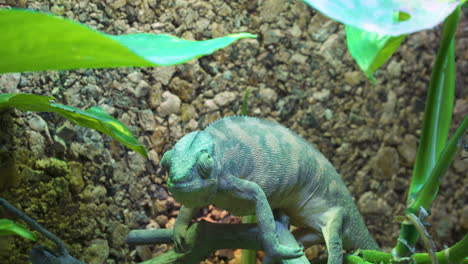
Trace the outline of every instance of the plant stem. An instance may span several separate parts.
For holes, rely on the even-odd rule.
[[[415,164],[407,201],[408,206],[414,203],[420,190],[429,177],[446,143],[450,123],[443,121],[451,117],[453,102],[453,89],[454,69],[449,61],[455,57],[448,53],[454,51],[449,47],[453,46],[454,37],[460,14],[460,6],[445,20],[442,40],[436,57],[429,87],[424,116],[422,135]],[[402,222],[399,239],[396,245],[392,252],[396,257],[403,257],[412,254],[418,238],[418,230],[408,221]],[[417,214],[417,210],[413,213]]]

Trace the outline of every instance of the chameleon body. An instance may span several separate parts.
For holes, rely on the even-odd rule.
[[[305,140],[282,125],[262,119],[236,116],[221,119],[208,126],[205,130],[189,133],[179,140],[173,148],[165,153],[161,161],[162,166],[169,171],[168,186],[175,198],[183,204],[174,227],[174,242],[178,251],[185,251],[183,235],[190,222],[199,209],[209,204],[213,204],[240,216],[255,214],[262,235],[260,239],[265,252],[272,261],[300,257],[303,253],[301,248],[292,248],[279,244],[276,234],[272,210],[279,210],[288,215],[293,225],[300,228],[292,232],[297,240],[308,246],[322,242],[326,243],[329,255],[328,264],[342,263],[342,249],[378,249],[377,245],[370,235],[352,198],[341,178],[328,160],[315,148]]]

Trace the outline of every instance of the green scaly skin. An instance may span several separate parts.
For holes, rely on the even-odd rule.
[[[272,210],[282,211],[290,217],[291,224],[300,228],[293,232],[296,239],[306,246],[325,242],[329,252],[328,264],[342,263],[343,256],[342,249],[378,249],[377,244],[369,233],[359,212],[350,194],[339,175],[328,160],[316,149],[301,137],[281,125],[257,118],[236,116],[218,120],[204,130],[189,133],[177,142],[173,149],[166,152],[161,161],[162,166],[169,171],[168,186],[175,198],[183,204],[174,227],[174,240],[177,251],[183,252],[188,250],[184,240],[184,234],[194,216],[202,207],[213,204],[240,216],[255,214],[262,235],[260,239],[268,260],[273,263],[279,260],[296,258],[303,255],[302,248],[293,248],[282,245],[278,242]]]

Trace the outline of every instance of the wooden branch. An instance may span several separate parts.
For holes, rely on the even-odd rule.
[[[262,250],[261,244],[259,239],[260,233],[257,224],[221,224],[202,221],[191,225],[188,230],[185,238],[188,245],[189,251],[182,253],[178,253],[173,249],[153,259],[140,263],[141,264],[195,264],[207,258],[211,252],[221,249],[243,249]],[[126,242],[131,245],[160,244],[168,244],[172,243],[172,229],[157,229],[155,230],[132,230],[127,237]],[[284,223],[276,221],[276,230],[281,244],[293,247],[300,246]],[[304,254],[301,258],[280,261],[281,264],[311,264]],[[265,258],[263,262],[269,262]]]

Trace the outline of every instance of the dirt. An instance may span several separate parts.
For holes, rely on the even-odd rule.
[[[404,213],[406,196],[421,128],[426,95],[432,67],[441,34],[441,27],[409,35],[396,53],[375,75],[377,82],[374,86],[360,71],[347,50],[343,26],[317,13],[300,1],[263,0],[211,1],[179,0],[175,1],[137,0],[102,1],[0,1],[0,6],[26,7],[55,13],[81,22],[109,34],[123,34],[140,32],[169,34],[188,39],[202,40],[239,32],[250,32],[258,35],[258,39],[244,39],[221,51],[182,65],[160,68],[135,68],[59,71],[0,75],[0,92],[20,92],[54,96],[58,102],[82,108],[98,105],[127,125],[148,149],[151,159],[146,160],[108,137],[91,130],[78,127],[51,113],[34,113],[11,110],[0,113],[0,156],[2,189],[0,195],[15,205],[66,242],[72,254],[91,264],[136,263],[162,253],[172,247],[165,245],[132,248],[126,245],[124,240],[128,230],[142,228],[171,228],[180,207],[167,191],[166,178],[159,165],[161,155],[186,133],[203,128],[218,118],[241,113],[242,95],[250,87],[249,115],[270,119],[283,124],[313,143],[328,157],[343,177],[361,210],[371,232],[384,250],[390,250],[395,244],[399,229],[398,217]],[[430,232],[439,250],[461,239],[468,229],[467,183],[468,159],[461,160],[460,155],[446,174],[428,221],[431,225]],[[461,19],[456,41],[457,84],[452,131],[468,112],[468,91],[466,87],[468,76],[468,24],[465,13]],[[14,236],[0,239],[0,263],[27,263],[27,254],[35,244],[52,245],[42,237],[36,244]],[[212,206],[203,211],[199,218],[230,223],[239,222],[238,218]],[[239,251],[222,250],[215,253],[206,263],[238,263]],[[317,246],[306,251],[309,257],[323,256],[324,246]],[[0,218],[11,216],[0,210]]]

